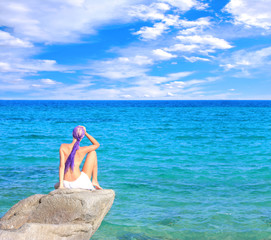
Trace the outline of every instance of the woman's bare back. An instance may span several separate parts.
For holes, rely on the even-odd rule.
[[[70,167],[64,176],[64,180],[69,181],[74,181],[81,175],[80,166],[86,154],[84,151],[80,151],[81,147],[76,151],[76,153],[74,159],[74,172]],[[60,148],[60,151],[62,151],[64,155],[65,159],[65,164],[69,156],[72,150],[73,146],[73,144],[62,144]]]

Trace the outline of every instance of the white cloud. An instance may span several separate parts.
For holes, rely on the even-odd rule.
[[[193,0],[162,0],[162,1],[167,3],[175,7],[176,7],[182,11],[187,11],[194,7],[198,4],[197,1]]]
[[[198,57],[193,57],[195,56],[189,57],[183,56],[184,58],[190,62],[193,62],[191,63],[198,61],[210,61],[210,59]]]
[[[141,76],[150,69],[146,66],[153,64],[153,60],[149,57],[140,55],[135,55],[137,56],[125,57],[120,57],[118,58],[105,61],[98,61],[91,63],[91,64],[88,68],[90,69],[86,71],[87,74],[92,75],[99,76],[104,78],[113,79],[120,79],[118,80],[130,78]]]
[[[195,72],[178,72],[176,73],[172,73],[167,75],[168,77],[168,81],[176,80],[182,78],[189,76]]]
[[[195,35],[199,32],[199,28],[197,27],[189,27],[191,28],[184,29],[178,32],[182,35]]]
[[[269,69],[271,64],[271,47],[267,47],[259,50],[253,51],[248,51],[242,50],[234,52],[230,57],[226,58],[224,57],[220,59],[221,64],[219,65],[222,67],[226,70],[231,70],[236,69],[241,71],[243,75],[248,76],[250,76],[250,70],[255,69],[259,70],[260,69],[268,68],[267,70],[269,73]],[[235,76],[239,76],[241,75],[237,75]]]
[[[41,82],[45,84],[52,85],[58,84],[57,83],[57,82],[51,79],[41,79]]]
[[[200,18],[196,19],[198,20],[192,21],[184,20],[180,20],[179,23],[182,27],[203,27],[210,26],[211,22],[210,24],[210,18],[208,17],[204,17]]]
[[[153,51],[154,55],[158,56],[158,58],[164,60],[168,60],[172,58],[176,58],[178,56],[173,54],[172,54],[161,49],[156,49],[154,50]]]
[[[12,70],[9,63],[4,62],[0,62],[0,72],[8,72]]]
[[[13,29],[13,37],[21,36],[29,41],[34,42],[63,43],[76,42],[80,41],[81,34],[91,34],[95,33],[97,28],[105,24],[116,22],[130,22],[132,17],[127,14],[128,9],[135,4],[142,2],[141,0],[120,0],[110,1],[106,0],[94,1],[81,1],[70,0],[46,1],[41,0],[33,1],[23,1],[19,2],[15,0],[1,0],[0,5],[1,12],[0,19],[0,25]]]
[[[192,44],[188,45],[182,44],[174,44],[174,45],[168,48],[165,48],[166,51],[174,51],[189,52],[194,52],[200,48],[198,45]]]
[[[177,36],[177,40],[178,38],[181,42],[186,43],[193,44],[193,43],[197,44],[206,45],[210,46],[212,49],[228,49],[233,47],[228,43],[228,42],[223,39],[217,38],[210,35],[202,35],[204,36],[196,35],[193,35],[189,36]]]
[[[135,57],[131,57],[130,60],[130,62],[132,62],[138,65],[146,65],[153,64],[153,60],[150,58],[146,56],[136,55]]]
[[[233,47],[226,41],[226,40],[215,37],[211,35],[180,35],[175,38],[181,42],[182,43],[176,43],[171,46],[161,49],[167,52],[184,52],[187,54],[194,54],[196,53],[200,55],[204,55],[205,57],[197,56],[183,56],[184,58],[190,62],[203,61],[209,61],[211,60],[205,56],[211,57],[208,53],[215,53],[216,50],[221,49],[223,50],[228,49]]]
[[[232,0],[225,6],[224,10],[232,14],[233,15],[235,24],[242,24],[246,26],[252,26],[261,28],[266,29],[270,29],[271,27],[271,3],[265,0],[256,0],[258,1],[250,0]]]
[[[138,81],[136,87],[130,87],[120,90],[123,91],[127,91],[131,95],[138,98],[142,97],[155,98],[165,99],[170,96],[174,96],[176,100],[184,97],[188,99],[192,98],[198,98],[198,94],[201,92],[204,85],[217,80],[218,78],[213,78],[197,79],[182,81],[178,79],[183,78],[190,76],[193,72],[178,72],[176,73],[172,73],[165,76],[156,77],[152,76],[148,76],[144,77]]]
[[[164,19],[164,11],[168,10],[169,8],[169,6],[166,4],[160,5],[162,4],[156,4],[154,3],[148,6],[143,4],[132,6],[128,11],[128,15],[142,20],[144,21],[151,20],[160,20]],[[167,5],[167,7],[165,6]]]
[[[166,26],[173,26],[178,27],[180,24],[179,15],[167,14],[162,21]]]
[[[166,96],[165,89],[165,88],[169,82],[175,81],[180,79],[185,78],[193,74],[193,72],[178,72],[174,73],[168,74],[164,76],[155,76],[143,75],[133,81],[133,84],[137,86],[132,88],[135,89],[142,89],[142,91],[138,93],[145,93],[151,95],[149,96],[154,96],[147,91],[148,88],[151,91],[155,91],[155,97],[158,94],[162,96],[162,95]]]
[[[190,76],[194,72],[174,72],[176,73],[167,74],[163,76],[151,76],[144,73],[134,78],[130,85],[126,86],[118,86],[118,88],[112,88],[108,85],[92,88],[93,82],[87,80],[79,81],[78,83],[68,84],[64,83],[60,84],[45,84],[51,82],[45,79],[35,81],[33,80],[24,80],[20,81],[16,84],[12,84],[8,83],[4,85],[0,83],[1,92],[9,91],[18,92],[23,92],[28,99],[78,99],[78,95],[82,99],[161,99],[166,99],[171,96],[174,99],[192,99],[198,98],[198,94],[202,92],[204,85],[211,81],[215,81],[215,79],[209,79],[197,80],[197,79],[182,81],[179,80]],[[52,79],[48,79],[53,81]]]
[[[123,63],[126,63],[140,65],[146,65],[153,64],[153,60],[150,58],[146,56],[138,55],[134,56],[136,57],[119,57],[117,60]]]
[[[131,98],[132,96],[128,94],[123,94],[125,95],[120,95],[120,97],[124,98],[128,99],[126,98]]]
[[[19,91],[24,90],[31,90],[31,88],[43,89],[48,88],[54,87],[55,88],[59,86],[57,85],[62,83],[55,81],[51,79],[42,79],[38,80],[22,80],[15,82],[6,81],[6,88],[1,90],[15,90]],[[63,86],[65,85],[60,85]],[[25,87],[22,87],[23,86]]]
[[[209,56],[209,53],[214,53],[217,49],[221,49],[223,50],[228,49],[233,47],[226,41],[226,40],[214,37],[210,35],[194,35],[184,36],[180,35],[175,38],[182,42],[181,43],[177,43],[169,47],[164,48],[163,50],[169,52],[175,52],[180,51],[178,52],[196,53],[207,56]],[[199,60],[204,61],[209,61],[209,59],[197,56],[185,56],[184,58],[191,62],[194,62]]]
[[[167,14],[161,19],[159,23],[154,24],[154,27],[144,27],[139,31],[135,34],[141,34],[143,39],[155,39],[167,30],[170,32],[170,27],[172,26],[176,29],[182,28],[178,33],[179,35],[172,39],[168,40],[160,40],[168,47],[158,48],[152,51],[155,55],[159,56],[161,60],[167,60],[178,56],[173,53],[176,52],[196,53],[200,55],[204,55],[206,57],[198,56],[184,56],[185,59],[191,62],[200,61],[211,61],[206,56],[210,57],[209,53],[215,53],[217,49],[224,50],[232,48],[233,46],[225,40],[221,38],[215,37],[209,34],[204,34],[205,29],[211,27],[211,18],[209,17],[198,18],[198,19],[192,21],[180,19],[178,15],[173,15]],[[172,21],[167,22],[167,19],[172,19]],[[158,28],[155,26],[161,26]]]
[[[155,2],[151,4],[148,6],[143,4],[132,7],[133,8],[129,10],[129,15],[140,18],[140,19],[145,20],[161,20],[165,17],[163,15],[163,11],[168,11],[172,7],[179,10],[183,11],[187,11],[193,8],[195,8],[199,10],[205,9],[209,5],[207,4],[202,4],[201,2],[194,0],[162,0],[159,2]]]
[[[181,11],[187,11],[191,9],[203,9],[208,7],[195,0],[161,0],[148,5],[136,5],[147,1],[135,0],[98,1],[80,0],[35,1],[29,0],[19,2],[14,0],[3,0],[0,4],[3,13],[0,17],[0,24],[7,27],[11,32],[4,32],[2,39],[0,34],[0,44],[5,42],[9,49],[14,49],[12,53],[5,50],[0,56],[1,87],[5,76],[8,84],[5,89],[34,90],[31,96],[39,98],[44,92],[44,98],[67,99],[67,92],[74,91],[68,98],[77,99],[79,95],[84,99],[108,99],[161,98],[165,98],[170,94],[177,98],[187,93],[194,95],[202,92],[202,86],[210,82],[206,79],[200,80],[190,80],[178,81],[182,78],[190,77],[193,72],[180,72],[158,76],[151,76],[149,73],[156,62],[177,58],[177,53],[182,61],[186,60],[191,62],[200,61],[210,61],[208,53],[213,53],[218,49],[224,50],[233,47],[225,40],[211,35],[211,18],[200,18],[192,21],[181,19]],[[135,49],[139,50],[128,54],[122,54],[121,51],[126,52],[125,48],[120,48],[119,52],[113,51],[118,57],[111,59],[90,61],[88,66],[62,66],[52,59],[38,59],[39,49],[34,47],[34,43],[39,42],[51,44],[58,43],[80,42],[81,36],[88,34],[94,34],[97,29],[106,24],[125,23],[138,20],[148,21],[148,25],[141,28],[135,33],[145,40],[153,40],[165,33],[171,37],[161,38],[156,41],[133,43],[126,48],[131,50]],[[25,76],[38,75],[40,71],[54,71],[67,72],[71,70],[83,70],[83,74],[93,77],[94,82],[84,81],[74,84],[67,84],[58,82],[49,78],[29,81],[22,80]],[[183,70],[183,65],[178,64],[179,71]],[[99,83],[92,90],[91,87],[94,83]],[[208,36],[204,31],[209,27]],[[34,50],[34,54],[26,53]],[[35,59],[30,58],[35,54]],[[245,66],[245,61],[240,62]],[[178,38],[174,38],[178,32]],[[230,62],[224,64],[230,66]]]
[[[40,71],[61,71],[63,72],[70,68],[68,67],[70,66],[64,66],[66,67],[57,64],[55,60],[26,60],[18,58],[16,59],[9,59],[9,62],[1,62],[0,65],[0,72],[12,72],[27,73],[31,74],[32,73],[36,73]]]
[[[153,21],[157,21],[152,27],[146,26],[141,27],[140,30],[139,30],[132,34],[139,35],[140,35],[143,40],[155,39],[163,33],[165,32],[165,30],[169,29],[169,26],[176,26],[178,25],[179,17],[178,15],[169,14],[165,14],[166,11],[170,9],[170,5],[163,3],[159,2],[161,3],[153,3],[148,6],[146,5],[140,5],[132,7],[130,11],[129,10],[129,15],[137,18],[141,20],[146,21],[150,20]]]
[[[29,90],[30,86],[30,85],[24,82],[19,82],[21,81],[15,82],[9,81],[11,82],[5,81],[8,79],[4,79],[4,81],[0,81],[0,93],[7,91],[10,91],[14,93],[19,92],[24,92],[28,90]]]
[[[185,81],[173,81],[169,83],[164,84],[165,87],[168,88],[173,89],[170,91],[178,91],[182,90],[182,92],[184,92],[197,91],[201,89],[200,87],[194,87],[196,86],[208,83],[214,81],[215,81],[220,78],[207,78],[205,79],[196,79]]]
[[[42,71],[53,71],[68,72],[84,68],[84,66],[67,66],[59,65],[55,60],[43,59],[30,59],[35,55],[41,51],[32,44],[36,42],[49,43],[51,44],[56,43],[79,42],[82,35],[95,33],[96,29],[105,24],[129,22],[133,19],[126,14],[129,8],[134,5],[142,2],[142,0],[117,0],[113,2],[103,0],[98,2],[86,0],[73,0],[43,1],[39,0],[35,1],[28,0],[19,2],[16,0],[4,0],[0,2],[1,15],[0,13],[0,25],[9,31],[0,30],[0,47],[2,46],[0,53],[0,72],[10,74],[4,76],[11,81],[11,73],[14,79],[19,79],[31,75],[35,75]],[[144,56],[138,56],[128,61],[132,61],[137,65],[143,65],[152,64],[152,60]],[[163,11],[169,7],[166,3],[156,4]],[[127,71],[136,72],[136,70],[124,67],[123,72]],[[112,77],[117,77],[117,66],[112,73]]]
[[[226,63],[228,64],[220,64],[220,67],[224,67],[226,69],[224,70],[229,70],[236,67],[234,66],[236,65],[234,65],[230,63]]]
[[[155,39],[163,33],[168,28],[164,23],[158,22],[160,23],[155,23],[153,27],[147,27],[145,26],[143,27],[138,31],[132,34],[138,35],[141,35],[142,39]]]
[[[195,8],[198,10],[207,10],[205,9],[209,8],[209,4],[208,3],[198,2],[197,3],[197,4]]]
[[[182,11],[187,11],[191,9],[192,8],[194,8],[198,10],[203,10],[207,8],[208,8],[208,4],[206,2],[205,4],[200,2],[201,1],[191,0],[162,0],[160,1],[166,2],[171,5],[177,8]]]
[[[141,39],[145,40],[154,39],[161,35],[172,26],[177,28],[182,27],[191,27],[193,26],[199,28],[207,27],[210,23],[209,22],[210,19],[207,17],[200,18],[194,21],[180,20],[179,13],[169,14],[165,12],[170,9],[169,3],[173,8],[176,7],[186,11],[195,6],[199,5],[198,1],[188,0],[183,1],[179,0],[166,0],[168,4],[162,3],[153,3],[148,6],[143,4],[132,7],[130,11],[129,10],[129,15],[145,21],[151,20],[152,21],[156,21],[152,27],[148,26],[144,26],[134,33],[136,35],[141,35]]]
[[[170,92],[169,93],[168,91],[167,96],[174,96],[174,94]]]
[[[21,47],[26,48],[33,47],[33,46],[29,41],[25,41],[21,39],[15,37],[10,34],[10,33],[3,31],[0,30],[0,46],[4,46]]]
[[[84,80],[76,82],[72,84],[60,83],[52,85],[44,83],[40,80],[23,80],[16,84],[12,84],[8,82],[4,83],[0,83],[0,94],[7,91],[18,92],[24,92],[24,99],[26,95],[28,99],[61,99],[59,100],[68,99],[78,99],[78,95],[82,99],[89,99],[88,93],[89,89],[93,84],[92,82]],[[19,99],[16,96],[15,99]],[[110,89],[107,91],[110,92]]]
[[[0,93],[9,91],[14,93],[19,92],[23,92],[26,98],[30,92],[27,91],[33,91],[30,89],[39,89],[48,88],[60,85],[60,82],[57,82],[51,79],[30,80],[29,76],[38,75],[38,71],[61,71],[63,72],[70,67],[68,66],[61,66],[57,64],[55,60],[36,60],[22,59],[20,55],[16,59],[16,55],[12,54],[5,59],[5,53],[2,57],[0,52],[0,60],[1,58],[7,62],[0,62],[0,89],[1,89]],[[44,97],[43,95],[39,95],[38,98]],[[51,98],[50,95],[47,95],[48,98]]]
[[[98,76],[110,79],[126,79],[136,77],[143,74],[143,73],[147,71],[148,70],[140,69],[135,69],[128,65],[124,65],[116,69],[117,66],[113,67],[113,66],[111,67],[107,66],[106,69],[98,68],[95,69],[95,71],[89,72],[89,74]]]
[[[35,88],[41,88],[42,86],[43,85],[35,84],[30,85]]]
[[[17,64],[16,66],[23,71],[35,72],[40,71],[51,71],[58,70],[54,67],[56,66],[56,61],[54,60],[48,60],[44,59],[46,60],[33,60],[29,62],[21,63]]]
[[[41,88],[48,87],[48,84],[45,84],[43,83],[39,80],[32,80],[16,79],[16,75],[5,75],[0,77],[0,93],[8,91],[17,92],[22,92],[27,93],[27,91],[31,91],[32,88]]]
[[[155,5],[157,9],[165,11],[170,10],[170,6],[168,4],[160,2],[156,3],[155,4]]]

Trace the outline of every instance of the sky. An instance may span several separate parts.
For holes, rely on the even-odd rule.
[[[23,0],[0,0],[0,99],[51,100],[214,100],[239,100],[246,99],[271,100],[271,0],[152,0]]]

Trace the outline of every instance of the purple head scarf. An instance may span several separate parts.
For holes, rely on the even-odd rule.
[[[71,167],[72,171],[74,170],[74,159],[76,151],[79,149],[80,141],[85,136],[85,132],[83,127],[79,126],[78,126],[74,128],[73,132],[73,136],[76,140],[76,141],[69,156],[68,157],[65,164],[65,168],[64,175],[67,172],[70,167]]]

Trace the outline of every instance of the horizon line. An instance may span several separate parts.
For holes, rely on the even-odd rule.
[[[0,101],[271,101],[271,99],[87,99],[89,100],[69,99],[0,99]]]

